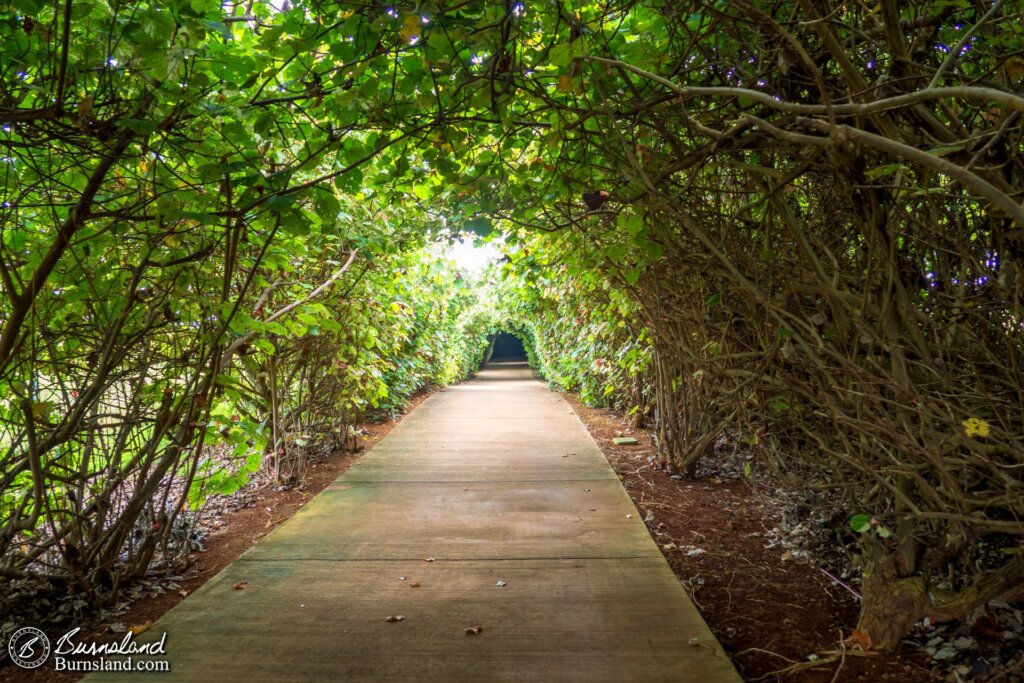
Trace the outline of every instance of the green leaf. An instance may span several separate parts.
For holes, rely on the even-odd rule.
[[[71,17],[73,21],[86,18],[91,12],[94,6],[93,3],[85,2],[74,2],[71,8]]]
[[[121,121],[122,126],[140,135],[147,136],[154,132],[156,128],[156,124],[148,120],[128,118]]]
[[[467,230],[472,232],[481,237],[485,237],[489,235],[493,232],[493,224],[491,220],[485,217],[476,217],[465,222],[464,227]]]
[[[12,6],[29,16],[34,16],[42,8],[44,4],[43,0],[13,0]]]
[[[862,514],[855,514],[849,520],[849,525],[855,532],[862,533],[869,531],[871,527],[871,521],[872,519],[870,515]]]
[[[266,339],[262,339],[253,340],[253,345],[260,349],[269,355],[275,354],[276,348],[273,343]]]
[[[555,66],[562,67],[567,67],[576,58],[587,55],[584,39],[580,38],[570,43],[563,43],[552,47],[548,53],[548,58],[550,63]]]
[[[271,195],[266,201],[266,207],[274,211],[282,211],[290,207],[295,204],[296,198],[295,194],[290,194],[286,195]]]
[[[363,172],[358,168],[353,168],[336,177],[334,181],[335,186],[344,192],[351,193],[357,193],[362,187],[363,177]]]

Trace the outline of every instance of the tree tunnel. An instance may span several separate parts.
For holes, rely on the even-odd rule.
[[[66,614],[108,610],[136,578],[187,563],[191,550],[179,522],[247,486],[298,487],[320,455],[344,449],[379,415],[400,415],[421,393],[470,378],[483,364],[531,361],[537,378],[586,406],[618,411],[652,437],[638,463],[665,487],[720,471],[819,501],[807,537],[836,539],[845,564],[832,566],[860,602],[863,649],[897,650],[922,622],[972,617],[991,600],[1024,601],[1024,33],[1018,30],[1022,2],[582,2],[570,12],[559,3],[391,3],[322,2],[174,3],[61,3],[21,0],[0,21],[0,80],[0,524],[0,648],[15,605],[30,623],[45,595]],[[458,263],[446,249],[469,240],[495,250],[490,263]]]

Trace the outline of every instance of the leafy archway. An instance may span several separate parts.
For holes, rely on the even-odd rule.
[[[1021,9],[1014,3],[909,2],[614,2],[535,7],[493,0],[392,6],[339,2],[99,2],[18,0],[3,17],[0,144],[3,148],[0,333],[0,575],[8,582],[39,580],[102,605],[160,556],[171,562],[174,521],[211,490],[231,490],[255,467],[270,466],[283,478],[301,472],[301,453],[315,437],[343,438],[352,415],[430,381],[449,382],[474,370],[494,321],[455,269],[425,252],[426,243],[460,229],[486,237],[498,226],[506,234],[508,261],[498,317],[519,324],[543,376],[592,400],[625,407],[655,430],[665,464],[687,472],[729,431],[783,469],[828,471],[825,486],[842,493],[862,542],[866,571],[861,629],[877,646],[892,647],[915,619],[952,617],[995,595],[1016,596],[1022,579],[1022,288]],[[210,469],[216,449],[233,452],[233,467]],[[976,564],[985,545],[998,548],[1001,562]]]

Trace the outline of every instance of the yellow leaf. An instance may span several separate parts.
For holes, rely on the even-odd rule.
[[[129,631],[136,636],[141,634],[150,629],[152,625],[152,621],[148,621],[144,623],[136,626],[129,627]]]
[[[990,426],[988,422],[980,418],[972,417],[962,422],[965,432],[968,437],[988,437],[990,433]]]
[[[51,402],[33,402],[31,409],[33,416],[36,420],[42,420],[48,415],[52,407]]]
[[[399,33],[400,41],[406,43],[410,42],[413,38],[418,38],[421,34],[421,20],[418,14],[409,14],[403,21],[402,28]]]

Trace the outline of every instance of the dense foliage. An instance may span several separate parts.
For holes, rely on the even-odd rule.
[[[1024,399],[1022,142],[1024,25],[1020,0],[882,2],[634,0],[533,6],[489,0],[390,5],[302,0],[294,3],[118,0],[17,0],[0,19],[0,119],[4,182],[0,218],[0,389],[3,393],[0,465],[0,574],[9,581],[40,577],[102,603],[124,579],[145,571],[184,500],[238,485],[237,475],[211,471],[210,449],[229,446],[249,469],[265,463],[281,478],[299,476],[305,447],[342,436],[357,411],[472,371],[492,322],[449,268],[425,257],[428,242],[457,228],[483,235],[502,227],[509,255],[499,315],[529,338],[536,362],[553,383],[630,410],[653,425],[665,464],[690,473],[724,433],[733,433],[788,468],[827,472],[826,485],[843,494],[862,538],[865,574],[861,630],[881,647],[893,646],[916,618],[951,618],[994,596],[1013,597],[1024,579]]]
[[[538,232],[525,263],[546,262],[553,289],[534,288],[547,301],[588,301],[580,311],[599,310],[611,297],[590,295],[595,281],[631,303],[615,306],[608,322],[624,322],[650,339],[654,426],[665,463],[690,473],[724,435],[748,444],[787,469],[813,472],[842,499],[862,540],[865,597],[859,628],[877,645],[891,648],[918,618],[951,619],[996,596],[1019,597],[1022,579],[1024,416],[1021,265],[1022,98],[1015,94],[1024,78],[1020,3],[895,3],[831,5],[808,3],[675,3],[622,13],[603,5],[563,16],[565,31],[548,54],[555,71],[524,70],[520,92],[543,104],[550,132],[521,157],[515,174],[502,177],[501,215],[512,225]],[[556,378],[591,392],[592,361],[571,332],[558,333],[567,309],[547,318]],[[629,342],[603,335],[611,349],[628,350]],[[543,194],[545,202],[521,202],[526,193]],[[628,394],[630,379],[607,391]]]

